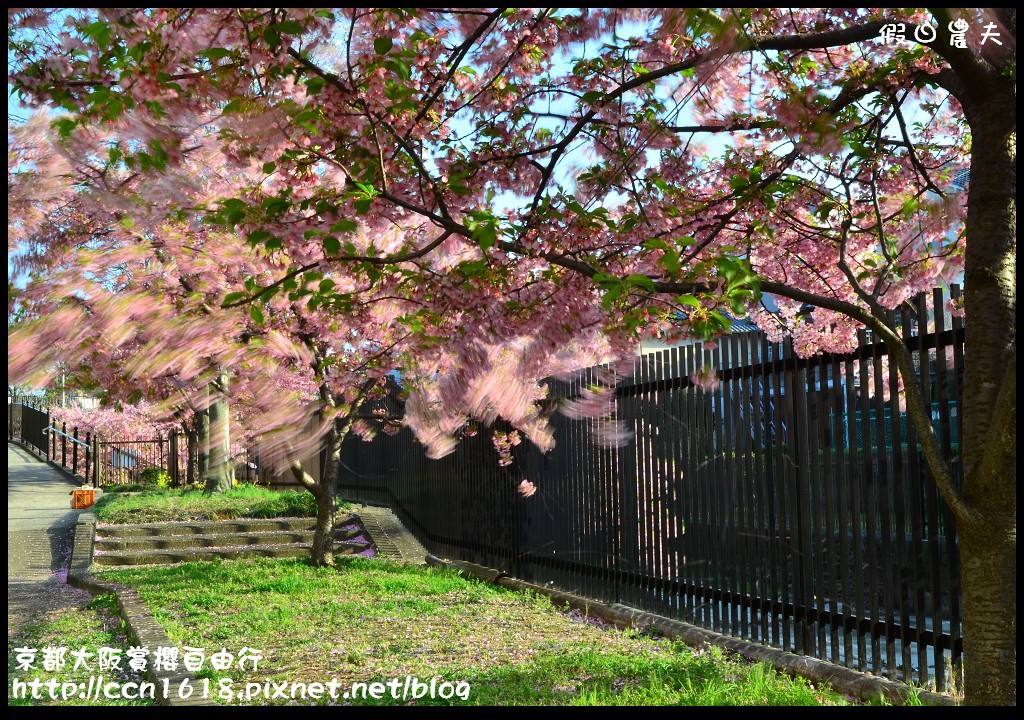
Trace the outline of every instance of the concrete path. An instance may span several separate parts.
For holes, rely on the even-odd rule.
[[[62,608],[81,607],[92,596],[65,584],[71,545],[71,536],[76,519],[83,510],[70,510],[70,491],[80,486],[67,479],[65,475],[17,444],[8,442],[8,637],[12,638],[34,614]]]

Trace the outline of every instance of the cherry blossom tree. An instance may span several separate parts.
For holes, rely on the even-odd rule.
[[[299,331],[323,410],[332,408],[331,359],[352,350],[364,361],[387,346],[408,375],[410,423],[434,454],[445,453],[466,420],[503,417],[543,448],[550,440],[535,381],[585,359],[624,359],[642,335],[713,337],[727,328],[724,312],[751,313],[769,332],[791,334],[800,353],[850,350],[858,327],[868,327],[885,341],[902,378],[906,407],[920,435],[931,475],[957,520],[962,563],[966,700],[1015,704],[1015,544],[1015,10],[738,9],[558,10],[464,9],[194,9],[9,11],[10,81],[25,100],[65,111],[54,123],[69,143],[92,131],[117,140],[96,156],[95,172],[112,208],[125,193],[103,181],[108,174],[140,178],[131,203],[145,233],[165,221],[183,222],[255,250],[261,263],[239,265],[207,303],[214,312],[247,311],[255,324],[271,307]],[[887,314],[910,296],[962,276],[965,282],[966,370],[962,407],[964,483],[958,488],[936,440],[909,351]],[[217,177],[183,171],[201,152]],[[30,192],[16,206],[28,228],[35,222]],[[758,308],[762,292],[777,297],[777,313]],[[371,314],[374,322],[348,325],[347,317]],[[345,402],[362,397],[356,381]],[[798,309],[814,305],[813,324]],[[603,407],[599,392],[584,404]]]

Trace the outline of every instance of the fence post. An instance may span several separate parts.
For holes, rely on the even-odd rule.
[[[78,441],[78,430],[77,425],[73,431],[73,439],[77,442],[73,442],[72,474],[75,475],[77,474],[77,465]]]
[[[168,454],[166,466],[170,480],[170,484],[175,487],[179,486],[178,438],[177,432],[170,429],[168,439]]]
[[[66,468],[66,422],[62,422],[61,435],[61,466]]]
[[[92,441],[93,445],[93,487],[97,489],[100,487],[99,467],[100,463],[98,433],[93,435]]]
[[[87,431],[85,439],[84,460],[85,464],[84,471],[84,477],[87,483],[90,476],[91,435],[90,431]]]

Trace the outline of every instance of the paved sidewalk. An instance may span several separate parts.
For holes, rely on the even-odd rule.
[[[35,613],[63,608],[80,607],[92,596],[65,583],[74,524],[81,510],[70,510],[70,491],[79,486],[19,445],[8,442],[8,638],[12,637]]]

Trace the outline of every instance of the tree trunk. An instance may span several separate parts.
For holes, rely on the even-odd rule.
[[[993,532],[993,526],[986,522],[976,527],[972,524],[959,527],[963,613],[964,667],[964,701],[972,705],[1015,705],[1016,661],[1016,552],[1015,515],[998,521],[1011,526],[1010,532]]]
[[[1016,434],[1015,430],[1016,216],[1016,97],[1014,77],[1001,75],[997,69],[966,83],[960,99],[972,131],[972,154],[965,266],[965,292],[966,330],[964,390],[961,407],[964,471],[963,497],[973,512],[971,518],[958,518],[964,606],[964,676],[966,704],[1016,705]]]
[[[325,475],[318,483],[303,468],[300,461],[294,460],[291,464],[291,471],[296,480],[312,493],[316,501],[317,515],[310,557],[311,564],[318,567],[333,566],[334,528],[336,521],[336,484]]]
[[[311,563],[316,567],[334,566],[333,550],[334,542],[334,528],[336,520],[336,508],[334,483],[320,481],[320,493],[314,493],[317,503],[317,518],[311,552]]]
[[[187,430],[187,459],[186,484],[190,486],[194,485],[201,476],[199,469],[199,459],[200,455],[199,451],[198,432],[194,430]]]
[[[204,482],[209,473],[210,424],[209,417],[209,408],[197,412],[196,417],[196,428],[197,464],[196,466],[197,474],[194,481],[198,482]]]
[[[227,381],[226,373],[221,370],[216,381],[207,391],[214,394],[214,400],[209,406],[209,464],[204,480],[205,491],[209,493],[218,493],[225,492],[234,486],[234,474],[230,459],[230,424],[229,409],[225,392]]]

